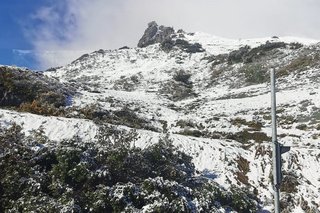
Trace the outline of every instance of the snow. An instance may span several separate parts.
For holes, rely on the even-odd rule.
[[[93,122],[88,120],[68,118],[56,117],[48,117],[27,113],[20,113],[12,111],[0,109],[0,126],[8,127],[15,123],[23,127],[23,130],[26,135],[29,135],[31,130],[37,130],[42,127],[45,133],[50,140],[56,141],[60,141],[64,139],[70,139],[75,136],[78,136],[82,138],[86,141],[92,140],[97,133],[97,126]]]
[[[266,43],[267,41],[272,42],[282,42],[289,43],[296,42],[301,43],[305,45],[311,45],[319,43],[319,40],[304,38],[293,37],[287,36],[275,38],[271,37],[260,38],[246,39],[228,39],[220,37],[210,35],[210,34],[200,32],[196,32],[194,35],[186,35],[187,40],[193,42],[197,42],[201,44],[206,50],[212,54],[216,55],[221,54],[225,54],[238,49],[247,45],[253,48]]]
[[[154,119],[154,125],[162,126],[159,121],[167,121],[169,133],[174,145],[191,156],[196,167],[204,175],[213,179],[223,187],[227,188],[237,185],[245,186],[237,179],[235,173],[239,171],[236,161],[240,156],[249,161],[249,171],[246,175],[251,188],[256,187],[259,191],[259,197],[264,203],[264,209],[272,211],[272,196],[273,190],[269,178],[271,170],[271,160],[268,154],[257,156],[257,149],[262,146],[267,152],[271,150],[270,142],[252,143],[247,147],[241,143],[227,138],[215,139],[208,137],[195,137],[183,135],[179,132],[192,127],[181,128],[175,124],[180,120],[190,120],[198,124],[202,124],[209,133],[216,132],[235,133],[243,131],[247,126],[234,126],[229,120],[236,118],[240,118],[250,121],[256,120],[261,121],[263,125],[260,131],[271,137],[270,121],[262,119],[262,113],[269,114],[270,102],[269,83],[237,87],[231,87],[228,82],[232,80],[232,72],[229,81],[221,82],[216,86],[211,88],[205,88],[204,83],[209,80],[210,66],[203,58],[207,56],[228,53],[246,45],[256,47],[268,41],[297,42],[307,45],[316,45],[319,41],[308,39],[289,37],[250,39],[225,39],[202,33],[195,33],[194,35],[186,34],[186,40],[192,43],[199,42],[207,50],[202,53],[188,54],[180,50],[168,53],[162,51],[158,44],[149,46],[145,48],[135,48],[91,53],[86,60],[78,60],[54,72],[45,72],[47,76],[57,78],[62,82],[74,81],[78,92],[72,99],[72,107],[81,107],[100,104],[103,109],[113,111],[118,110],[125,105],[135,109],[138,115],[149,120]],[[319,203],[320,177],[319,179],[320,165],[318,157],[320,153],[318,139],[313,139],[312,135],[320,135],[320,131],[314,128],[307,131],[296,129],[295,125],[289,128],[279,124],[278,135],[286,134],[278,140],[285,145],[294,146],[291,151],[283,156],[284,162],[283,167],[285,171],[292,171],[299,175],[299,180],[302,184],[298,186],[298,191],[294,198],[302,197],[310,203],[314,202]],[[60,141],[77,135],[87,141],[94,141],[94,137],[97,133],[98,127],[93,121],[84,119],[49,117],[0,109],[0,125],[9,126],[14,122],[22,126],[26,134],[41,127],[50,140]],[[318,83],[313,81],[319,70],[315,69],[310,69],[305,71],[303,78],[296,78],[292,75],[287,76],[286,81],[278,83],[277,103],[279,107],[285,109],[278,116],[292,116],[299,119],[303,116],[308,116],[315,110],[311,107],[320,108],[320,88]],[[163,84],[171,80],[176,71],[182,69],[193,75],[191,79],[199,96],[176,102],[172,101],[157,93]],[[143,148],[154,144],[167,133],[138,129],[139,138],[134,145]],[[114,86],[118,81],[129,78],[134,75],[138,76],[139,82],[132,91],[117,90]],[[311,103],[308,110],[301,110],[301,102],[307,100]],[[292,54],[297,54],[290,50],[286,50],[288,61]],[[293,212],[303,212],[302,208],[297,205]],[[191,104],[197,104],[193,109],[187,108]],[[175,105],[179,110],[174,109],[169,105]],[[315,149],[309,150],[310,143]],[[246,93],[248,96],[239,96]],[[225,98],[231,96],[235,98]]]

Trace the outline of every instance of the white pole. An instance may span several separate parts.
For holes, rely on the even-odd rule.
[[[281,159],[280,146],[278,142],[277,141],[277,137],[276,116],[276,101],[275,72],[273,68],[271,71],[271,106],[272,126],[272,134],[273,154],[272,156],[273,160],[273,172],[274,192],[274,203],[275,213],[280,213],[280,189],[281,177],[280,165]]]

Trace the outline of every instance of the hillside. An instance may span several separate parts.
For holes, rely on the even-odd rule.
[[[14,123],[22,127],[22,131],[28,136],[31,130],[41,129],[46,137],[57,144],[78,136],[83,143],[98,141],[97,136],[100,128],[105,125],[125,132],[136,131],[137,138],[131,141],[131,147],[147,149],[166,136],[178,150],[190,155],[195,166],[195,176],[209,179],[224,190],[231,192],[238,188],[246,189],[248,194],[255,194],[260,210],[272,211],[273,201],[271,178],[271,130],[269,69],[276,70],[278,91],[277,95],[278,137],[279,142],[292,148],[290,152],[283,155],[283,183],[281,189],[281,201],[283,212],[316,212],[320,210],[320,166],[319,162],[320,114],[320,44],[313,40],[289,37],[233,40],[216,37],[201,33],[188,33],[168,27],[159,26],[153,21],[148,27],[136,48],[125,47],[114,50],[99,50],[82,56],[68,65],[41,73],[40,80],[30,82],[42,82],[37,85],[51,85],[46,87],[36,87],[29,99],[13,104],[1,100],[0,123],[2,127],[8,128]],[[4,94],[14,94],[12,88],[1,82],[0,92]],[[229,212],[222,204],[216,211]],[[47,100],[61,100],[57,104]],[[7,70],[18,70],[10,66]],[[243,211],[234,208],[235,213]]]

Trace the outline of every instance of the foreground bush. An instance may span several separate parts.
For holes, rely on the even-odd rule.
[[[78,138],[63,141],[59,144],[50,141],[44,136],[42,131],[35,131],[36,134],[27,137],[21,133],[21,128],[14,124],[9,130],[1,130],[0,137],[0,168],[1,172],[0,181],[0,212],[141,212],[142,208],[146,212],[217,212],[224,209],[234,210],[240,212],[256,212],[256,201],[239,189],[234,190],[230,192],[226,191],[213,182],[206,179],[194,177],[195,170],[190,157],[174,148],[167,137],[161,139],[158,143],[143,150],[136,148],[130,148],[130,143],[138,138],[136,132],[126,132],[107,127],[102,128],[95,143],[84,143]]]

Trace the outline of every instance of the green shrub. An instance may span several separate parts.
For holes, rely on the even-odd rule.
[[[254,84],[259,84],[268,81],[269,77],[268,78],[268,73],[265,67],[264,67],[260,64],[246,64],[248,65],[244,65],[240,70],[240,73],[243,73],[245,78],[245,80],[247,83]]]
[[[252,140],[258,143],[260,143],[266,141],[270,141],[271,139],[271,138],[267,136],[264,132],[252,132],[245,130],[243,130],[243,131],[235,133],[227,133],[225,137],[228,139],[231,139],[237,141],[241,143],[247,143]]]
[[[130,212],[139,211],[147,207],[149,212],[187,212],[204,209],[209,212],[214,212],[221,208],[238,211],[249,212],[257,212],[257,201],[249,196],[240,189],[236,189],[231,193],[220,187],[215,183],[206,179],[195,177],[195,170],[191,157],[181,152],[174,147],[168,136],[163,137],[158,143],[144,149],[130,148],[131,141],[137,138],[130,132],[125,132],[109,127],[101,127],[100,132],[105,132],[93,143],[86,143],[77,137],[62,141],[58,144],[48,140],[45,145],[29,139],[21,133],[21,127],[14,125],[8,130],[0,130],[0,147],[1,151],[0,162],[1,175],[0,180],[0,212],[56,212],[62,210],[69,212]],[[39,149],[34,149],[35,145]]]
[[[296,127],[297,129],[302,130],[307,130],[308,126],[305,124],[298,124]]]
[[[41,73],[37,72],[32,72],[27,70],[23,70],[16,68],[0,67],[0,96],[4,97],[0,101],[0,106],[7,107],[12,107],[18,110],[44,115],[52,115],[56,116],[61,115],[65,112],[59,108],[66,106],[68,96],[72,94],[71,90],[67,88],[63,85],[53,80],[50,80]]]
[[[273,42],[267,41],[266,43],[259,46],[251,49],[249,46],[240,47],[238,50],[235,50],[229,53],[227,61],[228,61],[228,64],[242,63],[256,63],[260,61],[264,58],[270,55],[274,54],[274,50],[281,48],[286,48],[288,44],[287,44],[283,42]],[[298,48],[298,44],[293,44],[288,46],[294,48]]]
[[[0,95],[3,97],[0,102],[0,106],[10,106],[19,107],[23,103],[31,103],[36,100],[45,104],[51,104],[56,107],[65,106],[66,102],[67,94],[69,92],[67,88],[59,83],[54,81],[50,81],[41,73],[34,72],[28,71],[12,68],[4,67],[0,67]]]
[[[245,57],[249,52],[250,51],[250,47],[248,46],[243,46],[245,47],[241,47],[237,50],[235,50],[229,53],[228,58],[228,62],[229,64],[233,64],[243,62],[243,61]]]
[[[266,43],[259,46],[251,49],[248,53],[243,56],[243,62],[246,63],[255,63],[260,61],[264,58],[275,53],[273,52],[280,48],[286,48],[287,44],[283,42],[271,42],[267,41]]]
[[[298,71],[298,72],[301,71],[305,70],[311,67],[316,65],[320,60],[319,55],[313,56],[309,56],[303,55],[298,57],[293,60],[287,65],[279,69],[276,74],[278,78],[279,77],[283,77],[288,75],[293,72]]]
[[[125,77],[120,79],[116,81],[115,82],[113,88],[113,89],[118,90],[130,91],[134,91],[140,83],[141,76],[139,75],[133,75],[127,78],[124,76]]]
[[[263,126],[261,122],[257,121],[248,121],[244,119],[238,117],[234,119],[231,119],[231,124],[237,126],[237,127],[241,127],[243,125],[247,126],[251,128],[250,130],[256,131],[260,131],[262,127]]]
[[[165,95],[169,100],[175,101],[179,101],[184,99],[196,97],[198,95],[193,91],[193,87],[192,84],[188,84],[178,81],[170,81],[161,85],[161,89],[157,92],[161,95]]]

